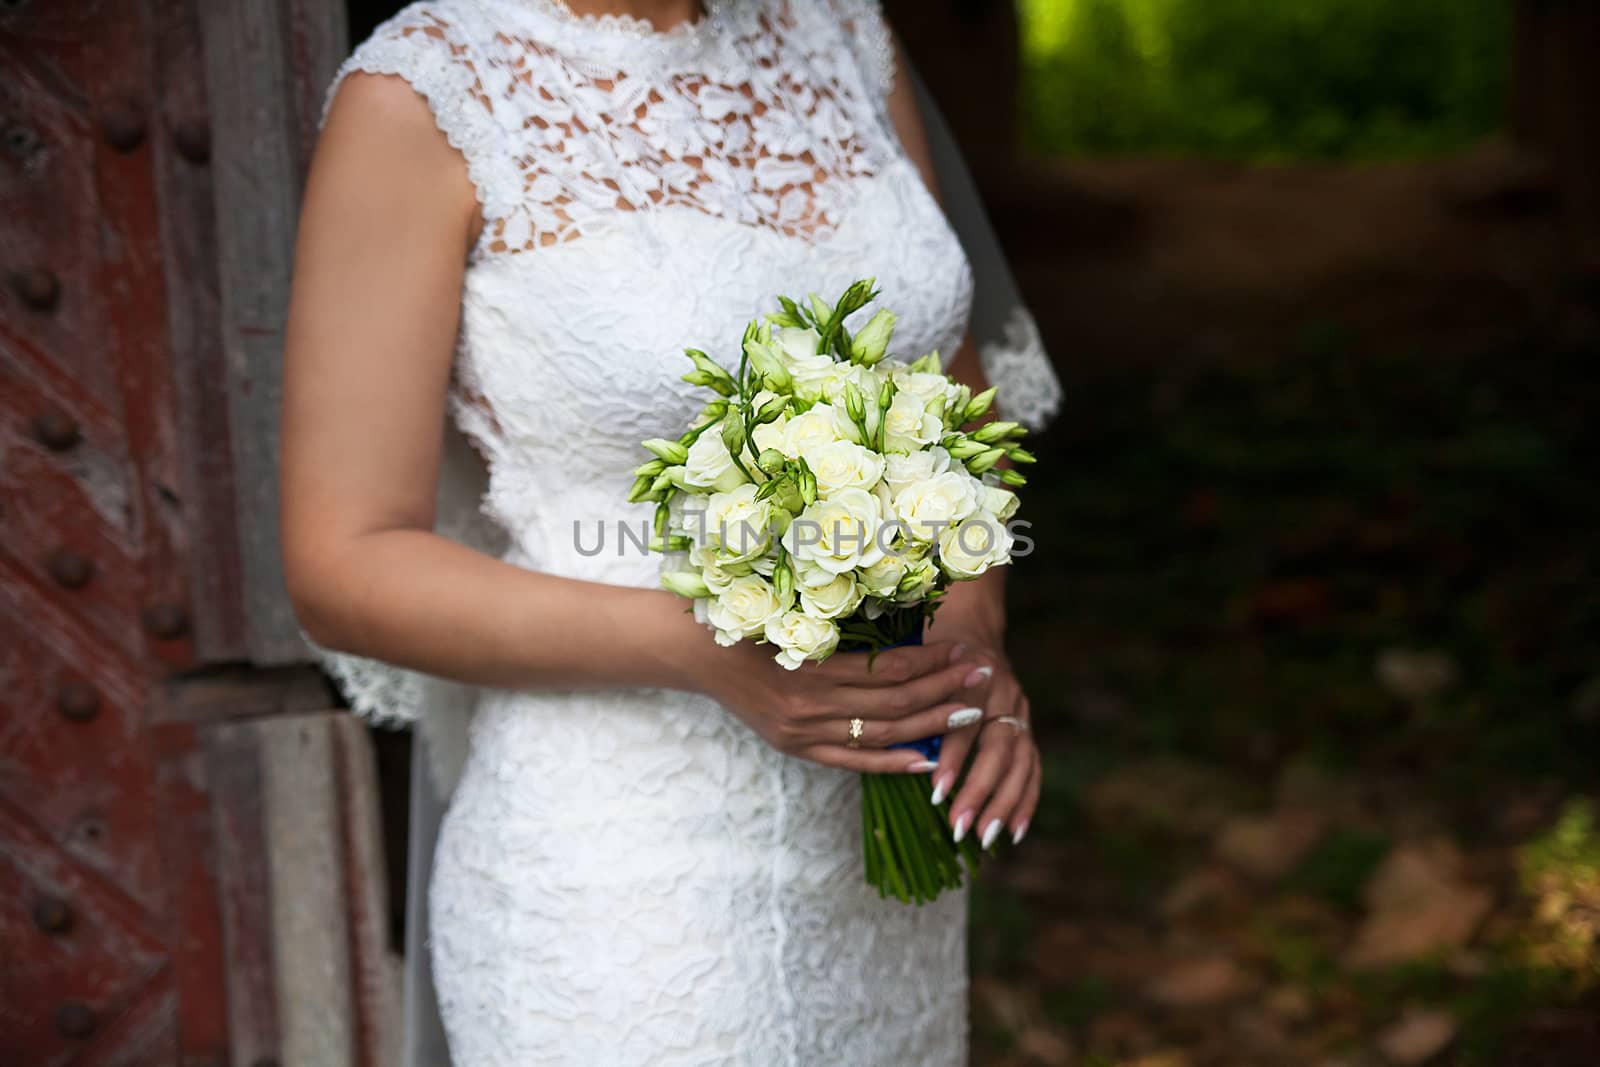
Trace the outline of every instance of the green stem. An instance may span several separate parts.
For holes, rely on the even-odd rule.
[[[883,780],[883,776],[879,776],[878,791],[884,816],[886,839],[894,851],[908,891],[912,898],[920,900],[922,893],[922,881],[916,855],[912,850],[914,842],[909,840],[901,823],[901,813],[896,799],[892,793],[890,783]]]
[[[898,899],[904,902],[908,899],[904,881],[900,873],[894,853],[889,843],[883,821],[882,799],[877,790],[869,787],[873,812],[873,838],[884,864],[885,885]]]
[[[876,851],[872,844],[871,806],[869,800],[869,789],[865,778],[862,783],[862,792],[861,805],[863,856],[866,882],[871,886],[879,887],[881,883],[881,873]]]
[[[884,794],[890,827],[897,850],[901,854],[912,890],[919,902],[931,898],[936,893],[923,851],[920,836],[914,832],[909,813],[905,810],[904,797],[895,783],[885,782]]]

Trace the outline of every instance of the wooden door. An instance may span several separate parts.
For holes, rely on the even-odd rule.
[[[0,4],[0,972],[0,1064],[380,1064],[393,1040],[394,971],[386,945],[369,742],[302,659],[278,576],[272,491],[277,359],[299,182],[324,83],[344,45],[341,5],[305,0],[8,0]]]

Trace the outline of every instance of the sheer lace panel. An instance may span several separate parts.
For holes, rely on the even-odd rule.
[[[823,49],[815,34],[800,34],[793,6],[783,2],[724,28],[727,37],[707,47],[704,66],[686,63],[665,70],[645,62],[638,72],[572,61],[559,47],[504,28],[494,36],[491,59],[500,87],[493,106],[503,121],[515,121],[522,192],[518,209],[489,223],[488,251],[519,252],[577,238],[614,222],[622,214],[676,206],[802,238],[834,229],[849,179],[874,173],[875,167],[857,117],[865,109],[836,57]],[[744,56],[733,68],[748,75],[741,81],[719,77],[716,52],[728,48]]]
[[[724,0],[706,28],[693,35],[631,38],[622,48],[615,34],[575,18],[562,19],[512,0],[413,4],[380,28],[342,69],[400,74],[427,99],[441,128],[465,157],[484,210],[485,227],[477,253],[519,253],[568,241],[616,224],[630,214],[674,206],[808,240],[835,231],[847,203],[852,179],[878,174],[889,146],[882,134],[882,99],[893,76],[888,36],[875,5],[858,0]]]

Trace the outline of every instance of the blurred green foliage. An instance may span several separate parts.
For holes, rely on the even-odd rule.
[[[1024,61],[1023,103],[1028,135],[1036,148],[1049,153],[1096,154],[1174,153],[1239,158],[1384,158],[1435,154],[1470,142],[1501,125],[1509,65],[1509,1],[1499,0],[1021,0]]]

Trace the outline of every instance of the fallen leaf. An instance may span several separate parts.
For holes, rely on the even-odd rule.
[[[1219,857],[1244,873],[1264,881],[1276,880],[1286,874],[1312,849],[1323,834],[1326,824],[1322,816],[1315,812],[1303,809],[1281,809],[1268,815],[1236,818],[1225,824],[1217,840],[1216,851]]]
[[[1430,846],[1410,845],[1395,847],[1369,882],[1366,893],[1369,912],[1345,957],[1346,964],[1357,969],[1380,967],[1409,961],[1441,950],[1458,948],[1469,943],[1495,904],[1492,891],[1466,882],[1462,876],[1460,854],[1446,844]]]
[[[1028,1063],[1043,1067],[1070,1067],[1076,1060],[1075,1051],[1071,1042],[1065,1035],[1055,1028],[1043,1025],[1034,1025],[1023,1030],[1016,1040],[1016,1050]]]
[[[1417,1067],[1428,1062],[1445,1050],[1454,1040],[1458,1029],[1456,1021],[1447,1013],[1438,1011],[1424,1011],[1409,1014],[1380,1033],[1376,1043],[1383,1055],[1397,1067]]]
[[[1246,996],[1258,986],[1256,980],[1229,957],[1217,955],[1179,962],[1147,985],[1145,994],[1156,1004],[1173,1009],[1187,1009],[1214,1006]]]

